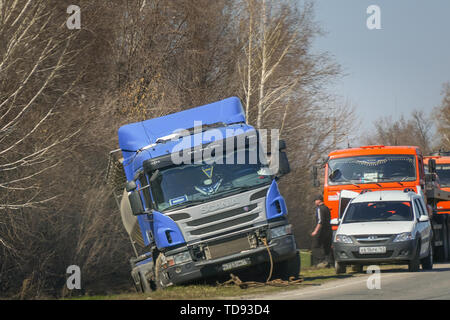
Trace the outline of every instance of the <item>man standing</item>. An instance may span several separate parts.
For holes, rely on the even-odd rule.
[[[315,227],[311,235],[313,238],[313,264],[321,266],[331,267],[331,253],[332,233],[332,229],[330,223],[331,216],[329,208],[323,203],[323,199],[322,195],[317,195],[315,198],[315,204],[316,208],[315,213]]]

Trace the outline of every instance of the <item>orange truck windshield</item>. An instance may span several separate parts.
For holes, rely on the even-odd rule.
[[[357,184],[404,181],[416,181],[416,175],[415,157],[412,155],[369,155],[367,156],[360,156],[341,158],[331,159],[328,164],[328,185]]]
[[[439,177],[439,179],[441,187],[448,188],[450,187],[450,164],[437,164],[436,167],[436,172]]]

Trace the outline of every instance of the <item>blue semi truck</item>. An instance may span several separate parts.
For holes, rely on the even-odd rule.
[[[284,141],[277,141],[277,151],[266,155],[260,131],[247,124],[240,100],[234,97],[165,116],[122,126],[118,131],[119,149],[110,152],[107,179],[114,187],[116,200],[120,208],[123,223],[130,237],[136,256],[130,259],[133,279],[137,289],[144,292],[210,277],[215,277],[250,268],[254,271],[269,273],[268,263],[273,263],[273,277],[283,278],[298,277],[300,270],[299,251],[288,220],[286,202],[278,190],[277,179],[290,171],[286,155]],[[270,165],[274,154],[277,158],[276,173]]]

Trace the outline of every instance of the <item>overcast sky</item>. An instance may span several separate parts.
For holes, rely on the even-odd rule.
[[[388,116],[397,119],[402,115],[408,116],[410,110],[417,109],[427,112],[439,104],[442,98],[441,93],[443,83],[450,81],[450,0],[320,0],[316,0],[315,10],[316,20],[328,34],[316,40],[315,49],[330,52],[342,67],[347,75],[330,88],[330,90],[349,100],[356,108],[363,125],[361,130],[365,132],[368,124],[372,125],[373,120],[381,116]],[[370,5],[378,5],[381,12],[381,30],[369,30],[366,23],[370,15],[365,12]]]

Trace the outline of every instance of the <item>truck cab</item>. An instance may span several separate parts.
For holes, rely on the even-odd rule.
[[[239,98],[233,97],[224,100],[161,117],[122,126],[118,131],[121,162],[126,179],[126,187],[120,200],[122,219],[135,247],[136,257],[131,260],[133,278],[138,289],[144,291],[221,275],[237,270],[261,266],[270,262],[284,276],[298,276],[300,264],[297,246],[288,221],[286,203],[278,188],[277,180],[289,171],[284,141],[273,141],[270,160],[266,155],[260,132],[246,123],[242,106]]]
[[[329,154],[325,165],[324,190],[324,203],[330,208],[331,218],[341,218],[344,211],[349,201],[349,197],[340,197],[343,190],[359,193],[364,192],[382,190],[411,190],[419,194],[424,195],[425,182],[425,173],[423,167],[423,156],[418,147],[412,146],[387,146],[379,145],[377,146],[364,146],[357,148],[344,149],[334,151]],[[332,228],[336,231],[336,226]]]

